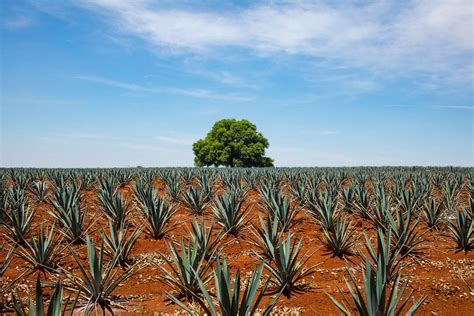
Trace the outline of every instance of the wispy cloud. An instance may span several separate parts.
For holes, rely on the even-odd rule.
[[[49,106],[47,105],[56,106],[70,106],[83,104],[83,102],[78,100],[74,100],[56,99],[33,99],[35,100],[31,100],[27,103],[29,103],[37,105],[44,105]]]
[[[143,142],[144,137],[125,137],[108,134],[84,131],[64,131],[62,132],[53,132],[37,135],[36,138],[43,142],[53,143],[68,144],[79,142],[83,144],[101,144],[105,143],[112,146],[134,150],[140,150],[164,152],[176,151],[173,148],[164,146],[155,140],[149,138],[147,142]],[[158,137],[158,140],[169,143],[175,143],[184,142],[185,139],[169,137]]]
[[[173,144],[182,145],[191,145],[196,140],[187,137],[167,136],[157,136],[157,139],[162,142]]]
[[[186,88],[170,87],[154,87],[131,83],[114,80],[96,76],[90,76],[78,75],[73,78],[93,82],[113,87],[134,92],[161,93],[179,95],[198,98],[205,98],[231,101],[246,102],[254,99],[251,97],[233,93],[220,93],[204,89],[194,88],[190,89]]]
[[[474,106],[464,105],[434,105],[432,106],[424,106],[427,108],[439,108],[452,109],[469,110],[474,110]]]
[[[111,142],[123,140],[123,138],[121,137],[92,132],[76,131],[64,131],[62,132],[49,132],[44,134],[36,135],[36,137],[44,141],[53,142],[61,142],[68,143],[76,141],[84,141]]]
[[[435,109],[444,109],[463,110],[470,110],[470,111],[474,110],[474,106],[472,105],[385,105],[385,107],[397,107],[416,108]]]
[[[474,7],[470,0],[441,1],[424,0],[420,1],[409,1],[401,6],[395,1],[369,2],[365,3],[320,1],[316,3],[300,2],[285,4],[260,4],[236,10],[224,10],[219,12],[211,10],[194,10],[190,5],[173,8],[148,1],[133,2],[122,0],[83,0],[80,5],[105,16],[114,28],[120,32],[136,36],[161,50],[176,51],[185,50],[200,54],[224,47],[241,47],[263,56],[278,54],[299,54],[319,58],[350,67],[362,67],[380,71],[388,70],[402,75],[408,71],[417,71],[452,75],[456,69],[473,66],[472,55],[474,51],[473,31]],[[473,74],[462,80],[473,80]]]
[[[230,72],[226,71],[220,71],[198,70],[191,71],[195,74],[203,76],[222,84],[238,88],[256,89],[259,87],[255,83],[251,83],[244,79]]]
[[[334,135],[339,133],[339,132],[335,130],[331,130],[327,129],[328,130],[323,130],[318,133],[321,135]]]
[[[16,15],[18,16],[11,17],[7,17],[3,22],[4,27],[8,28],[9,29],[20,29],[28,27],[33,24],[33,20],[30,17],[22,15]]]
[[[2,21],[0,24],[5,28],[13,30],[26,28],[34,24],[34,18],[32,12],[28,10],[14,2],[10,3],[12,4],[6,3],[2,3]]]
[[[150,88],[144,87],[144,86],[131,83],[127,83],[96,76],[92,76],[76,75],[78,76],[73,76],[77,79],[99,83],[109,86],[127,90],[134,91],[139,91],[154,92],[155,90]]]

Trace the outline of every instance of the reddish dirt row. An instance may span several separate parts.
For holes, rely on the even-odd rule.
[[[419,310],[418,315],[447,315],[455,312],[455,315],[474,315],[474,297],[470,289],[474,286],[474,253],[455,253],[454,242],[441,232],[425,232],[423,245],[424,251],[423,256],[413,261],[413,264],[404,270],[404,275],[413,274],[408,288],[414,292],[414,299],[427,294],[427,299]],[[178,241],[187,234],[186,225],[190,225],[193,217],[182,207],[172,220],[180,224],[162,240],[151,240],[143,232],[135,245],[132,255],[135,259],[143,259],[143,268],[130,278],[116,292],[125,310],[116,310],[116,315],[155,315],[175,314],[179,312],[177,305],[168,303],[164,294],[171,290],[159,280],[163,273],[157,265],[160,260],[160,253],[169,254],[168,244],[174,241]],[[319,239],[322,235],[319,226],[310,219],[303,210],[299,214],[303,221],[295,227],[294,231],[303,241],[303,250],[313,254],[307,265],[317,265],[315,273],[304,281],[307,288],[303,291],[290,297],[280,297],[276,310],[283,315],[339,315],[340,313],[324,292],[330,293],[338,299],[342,299],[339,289],[348,294],[344,281],[346,261],[326,254]],[[239,268],[243,275],[252,271],[259,261],[252,252],[249,243],[250,230],[239,238],[227,237],[222,241],[226,244],[221,255],[226,257],[233,273]],[[91,232],[92,236],[98,237],[99,228],[106,227],[104,219],[99,216],[100,212],[95,200],[96,192],[88,191],[83,196],[83,202],[92,218],[98,219]],[[15,256],[2,282],[12,279],[28,268],[25,262]],[[258,195],[252,191],[247,198],[249,216],[253,216],[254,223],[259,210],[257,205]],[[47,202],[36,206],[35,225],[48,219],[47,212],[51,207]],[[19,281],[16,290],[24,294],[27,287],[33,288],[37,274],[33,273]],[[67,249],[60,263],[63,268],[70,268],[75,274],[78,268]],[[134,197],[130,183],[120,191],[129,198]],[[357,267],[362,259],[352,256],[347,263],[352,267]],[[360,233],[370,225],[354,219]],[[85,246],[73,246],[75,251],[85,258]],[[42,280],[52,281],[56,278],[51,275],[41,275]],[[161,195],[165,193],[162,185],[157,182],[156,186]],[[209,209],[204,217],[210,222],[211,213]],[[137,225],[140,221],[139,216],[132,218]],[[264,302],[269,302],[272,297],[267,297]],[[361,238],[358,247],[363,248]],[[422,223],[420,229],[426,230]]]

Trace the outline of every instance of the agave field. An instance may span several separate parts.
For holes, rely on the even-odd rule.
[[[342,315],[474,315],[474,209],[472,168],[366,168],[157,168],[97,169],[0,169],[0,312],[22,315],[106,314],[129,315]]]

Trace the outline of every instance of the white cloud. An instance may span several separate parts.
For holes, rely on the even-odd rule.
[[[74,78],[86,81],[94,82],[113,87],[125,90],[136,92],[159,93],[171,94],[199,98],[206,98],[211,99],[244,102],[254,99],[251,97],[233,93],[220,93],[204,89],[192,88],[192,89],[173,87],[152,87],[131,83],[124,82],[96,76],[92,76],[76,75]]]
[[[20,29],[28,27],[32,25],[33,21],[30,17],[22,15],[16,15],[18,16],[8,17],[3,21],[3,24],[6,28],[11,29]]]
[[[474,106],[470,105],[385,105],[385,107],[398,107],[417,108],[436,109],[445,109],[464,110],[470,110],[470,111],[474,110]]]
[[[54,99],[33,99],[35,100],[31,100],[28,102],[36,105],[55,106],[70,106],[83,104],[83,102],[82,101],[74,100]]]
[[[432,106],[425,106],[428,108],[438,108],[453,109],[470,110],[474,110],[474,106],[466,105],[434,105]]]
[[[127,83],[109,79],[100,77],[92,76],[88,76],[78,75],[74,77],[81,80],[95,82],[114,87],[127,90],[134,91],[144,91],[151,92],[154,90],[143,86],[131,83]]]
[[[334,130],[323,130],[318,134],[325,135],[333,135],[338,134],[338,131]]]
[[[2,19],[0,23],[5,28],[13,30],[26,28],[31,26],[35,23],[34,15],[31,11],[14,2],[9,3],[3,2],[1,5],[2,15],[1,13]]]
[[[167,136],[157,136],[157,139],[162,142],[174,144],[179,145],[192,145],[195,140],[187,137]]]
[[[258,89],[258,87],[256,84],[248,82],[242,78],[238,76],[227,71],[222,71],[196,70],[191,72],[195,74],[203,76],[211,79],[222,84],[238,88]]]
[[[412,71],[444,74],[449,78],[453,77],[459,68],[473,67],[472,55],[474,51],[473,35],[474,7],[470,0],[443,1],[439,0],[408,1],[398,5],[396,1],[360,3],[319,1],[315,3],[301,2],[286,4],[260,4],[248,8],[230,11],[195,10],[178,6],[174,8],[160,6],[159,2],[114,0],[83,0],[82,6],[104,15],[115,29],[138,37],[162,51],[190,51],[198,54],[225,47],[241,47],[261,55],[282,54],[300,54],[319,58],[350,67],[361,67],[379,71],[397,71],[399,76]],[[461,80],[472,80],[473,75],[469,73],[467,78],[457,78]]]

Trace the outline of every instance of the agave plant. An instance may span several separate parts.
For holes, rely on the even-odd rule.
[[[313,203],[310,204],[309,212],[311,216],[319,222],[320,222],[324,230],[333,231],[334,229],[334,224],[336,216],[336,208],[337,204],[334,198],[327,192],[323,192],[319,197],[317,204]]]
[[[201,308],[204,314],[215,316],[221,315],[232,316],[255,315],[259,307],[267,289],[270,279],[264,280],[262,287],[258,293],[259,286],[262,281],[263,265],[255,268],[247,282],[241,282],[240,270],[237,270],[232,287],[232,277],[225,259],[222,264],[218,261],[216,265],[216,270],[214,273],[214,280],[216,291],[217,305],[206,288],[206,283],[198,278],[200,291],[203,293],[204,299],[194,293],[195,299]],[[185,305],[172,295],[168,294],[168,298],[177,304],[190,315],[198,315],[200,314]],[[273,309],[279,296],[277,294],[267,307],[262,311],[258,313],[261,315],[268,316]]]
[[[91,173],[85,173],[87,174],[83,174],[80,179],[80,189],[88,190],[93,189],[97,182],[97,178]]]
[[[47,186],[46,182],[38,181],[39,182],[34,182],[31,190],[34,197],[37,203],[41,203],[45,201],[49,195],[48,184]]]
[[[420,219],[419,217],[414,220],[411,209],[407,209],[407,210],[404,214],[403,211],[399,210],[395,212],[395,217],[390,213],[387,214],[389,225],[394,237],[394,242],[398,248],[400,246],[400,252],[402,256],[416,255],[420,254],[422,250],[419,246],[424,242],[422,237],[424,233],[420,233],[417,229]]]
[[[212,276],[210,272],[212,262],[207,260],[206,259],[206,253],[201,252],[201,245],[188,241],[186,247],[184,242],[181,240],[179,249],[173,244],[169,245],[171,260],[162,255],[163,260],[165,261],[169,269],[169,271],[160,265],[159,267],[164,273],[161,281],[173,289],[175,293],[172,295],[179,300],[185,298],[192,302],[201,291],[199,284],[200,282],[205,285],[211,278]],[[211,252],[210,257],[214,256]]]
[[[248,221],[246,218],[246,211],[248,207],[244,209],[243,205],[246,193],[239,190],[226,191],[222,196],[216,196],[214,200],[213,211],[218,224],[222,227],[223,231],[227,234],[237,236],[247,227]]]
[[[14,308],[16,315],[21,316],[41,316],[45,315],[50,316],[58,316],[67,315],[72,316],[77,301],[77,297],[73,300],[71,305],[69,308],[69,313],[66,313],[68,306],[69,299],[64,305],[63,302],[63,287],[61,282],[57,282],[54,290],[49,300],[48,307],[46,311],[44,310],[45,302],[43,297],[41,284],[38,276],[36,283],[35,298],[35,304],[33,304],[33,298],[28,294],[28,309],[19,298],[18,300],[14,294],[13,296]]]
[[[136,229],[130,234],[128,234],[128,227],[121,227],[117,228],[112,221],[109,220],[109,233],[102,233],[102,237],[105,243],[105,254],[112,258],[118,257],[117,263],[123,268],[127,267],[131,264],[132,260],[130,256],[132,249],[136,241],[142,232],[141,228]]]
[[[267,198],[266,203],[265,203],[267,215],[277,222],[281,231],[287,232],[291,228],[298,224],[300,221],[295,219],[299,212],[299,209],[291,206],[291,201],[283,195],[281,190],[274,195],[270,194]]]
[[[7,214],[9,206],[9,191],[4,188],[1,188],[0,191],[0,225],[6,223],[7,219]]]
[[[386,230],[388,225],[389,217],[390,212],[391,214],[391,200],[390,196],[386,196],[385,191],[382,189],[378,188],[376,195],[374,206],[372,208],[372,212],[368,214],[370,219],[374,224],[376,229],[382,229]]]
[[[205,193],[200,189],[191,186],[183,195],[182,201],[185,205],[193,214],[198,215],[202,215],[204,211],[208,204],[208,202],[206,199]]]
[[[13,254],[14,248],[12,247],[3,258],[2,262],[0,264],[0,276],[1,278],[10,264],[12,259],[13,259]],[[3,243],[0,247],[0,254],[5,248],[6,243]]]
[[[74,203],[66,209],[59,205],[60,204],[54,203],[54,211],[50,211],[49,214],[56,219],[56,220],[62,228],[61,231],[69,242],[75,244],[83,244],[88,231],[94,222],[92,221],[87,222],[87,213],[86,209],[82,210],[78,203]]]
[[[420,206],[424,205],[423,204],[423,203],[430,194],[431,190],[431,186],[430,183],[428,179],[423,177],[416,177],[413,182],[412,188],[413,196],[414,194],[415,205]]]
[[[437,229],[443,220],[445,212],[444,211],[442,207],[442,203],[437,203],[435,198],[430,198],[429,201],[425,202],[425,205],[423,209],[423,217],[425,222],[429,229]]]
[[[301,252],[302,241],[296,239],[292,243],[292,236],[288,235],[286,239],[279,239],[279,240],[275,248],[274,255],[270,260],[264,258],[257,253],[255,254],[264,262],[266,269],[276,278],[270,282],[278,287],[277,293],[281,291],[285,296],[290,297],[293,292],[298,293],[303,289],[302,280],[313,273],[316,266],[305,267],[306,263],[311,257],[307,252],[303,254]]]
[[[416,213],[416,212],[418,208],[418,200],[413,191],[414,190],[406,190],[406,189],[401,191],[401,194],[399,199],[399,203],[401,210],[405,213]]]
[[[192,169],[190,167],[189,169],[185,169],[181,170],[180,174],[183,181],[186,185],[190,184],[195,177],[195,175]]]
[[[53,189],[56,190],[57,188],[64,187],[66,184],[66,179],[65,179],[63,174],[61,173],[52,173],[54,174],[50,174],[49,178],[52,184]]]
[[[205,200],[208,201],[211,199],[212,195],[213,185],[213,181],[207,173],[202,173],[199,177],[198,179],[200,188],[203,193]]]
[[[455,217],[455,221],[451,221],[448,223],[448,227],[452,234],[451,237],[455,240],[458,250],[466,253],[474,248],[474,211],[472,208],[472,199],[471,202],[471,213],[469,214],[467,210],[463,206],[462,211],[455,211],[454,215]]]
[[[53,271],[56,265],[57,259],[62,255],[65,248],[61,246],[61,239],[55,232],[54,225],[46,228],[42,224],[39,229],[36,238],[30,230],[30,239],[25,241],[25,245],[18,250],[17,255],[26,261],[35,269],[43,272],[48,271]]]
[[[134,186],[134,191],[136,199],[139,205],[144,205],[147,201],[151,201],[153,198],[153,196],[157,195],[157,194],[154,188],[151,183],[147,182],[139,181],[137,181]]]
[[[54,192],[54,199],[50,199],[55,209],[59,209],[68,210],[79,204],[80,191],[79,187],[73,183],[70,185],[62,184],[61,186],[57,186]]]
[[[234,172],[232,173],[228,172],[230,173],[225,173],[221,174],[220,179],[223,186],[228,190],[233,190],[241,187],[241,177],[236,173]]]
[[[275,200],[279,200],[283,199],[283,193],[279,184],[275,183],[262,183],[262,185],[258,188],[258,192],[264,209],[271,210],[273,206],[273,201]]]
[[[178,176],[171,176],[165,181],[166,184],[166,188],[167,192],[170,197],[172,202],[179,202],[181,194],[182,189],[180,181]]]
[[[114,176],[120,186],[121,187],[125,187],[126,184],[130,182],[133,178],[133,177],[130,171],[126,169],[120,169],[118,170],[114,170],[113,173]]]
[[[220,250],[221,241],[220,234],[212,238],[213,231],[215,226],[213,221],[209,224],[209,229],[207,229],[203,218],[199,225],[195,217],[190,228],[192,229],[188,229],[188,238],[191,243],[197,245],[198,249],[198,254],[204,256],[206,260],[210,260],[213,256],[218,254]]]
[[[25,193],[25,187],[17,185],[18,186],[10,187],[8,190],[8,196],[11,207],[14,208],[18,207],[19,205],[23,205],[27,204],[27,201]]]
[[[278,221],[274,220],[268,216],[266,218],[266,224],[260,215],[259,220],[260,226],[253,225],[253,232],[254,238],[252,238],[250,243],[256,248],[260,250],[261,253],[266,259],[271,260],[275,257],[275,251],[279,241],[282,237],[282,233],[279,229]]]
[[[85,266],[72,248],[69,248],[70,252],[74,258],[79,268],[80,272],[79,277],[65,270],[63,272],[71,285],[67,286],[71,291],[78,293],[79,297],[85,300],[83,306],[85,315],[89,315],[98,307],[102,308],[103,314],[107,310],[113,314],[113,306],[121,307],[114,302],[112,294],[120,284],[130,277],[135,271],[136,264],[121,270],[113,270],[119,259],[118,255],[114,256],[107,264],[104,261],[105,253],[104,240],[101,241],[100,247],[96,248],[95,244],[88,235],[86,238],[87,250],[87,258],[89,269]]]
[[[10,178],[13,182],[15,187],[22,189],[23,191],[26,190],[29,185],[31,181],[31,175],[27,173],[17,173],[13,170],[15,169],[11,169],[10,176]]]
[[[343,257],[353,255],[352,249],[356,243],[358,238],[355,235],[355,229],[353,225],[349,222],[340,218],[336,219],[332,230],[328,230],[323,225],[323,230],[324,236],[321,240],[326,249],[327,252],[332,253],[333,257],[336,256],[342,259]]]
[[[307,190],[306,183],[301,180],[295,180],[291,182],[289,187],[291,194],[296,201],[297,201],[299,206],[304,206],[306,202],[306,198]]]
[[[107,200],[111,200],[116,193],[117,191],[118,184],[116,178],[112,177],[108,177],[106,178],[102,178],[99,180],[100,186],[99,198],[102,197],[102,199]]]
[[[444,181],[444,185],[443,196],[445,205],[447,210],[451,212],[453,212],[458,209],[457,208],[457,204],[459,196],[460,190],[460,184],[455,180],[450,180],[452,179]]]
[[[361,217],[365,219],[369,219],[370,217],[371,207],[371,203],[368,192],[363,184],[359,184],[356,188],[356,198],[355,207],[357,211],[357,212]]]
[[[149,189],[144,191],[139,198],[139,203],[140,209],[145,218],[145,229],[148,235],[149,235],[154,239],[162,239],[165,235],[168,232],[175,228],[176,224],[170,224],[171,219],[177,210],[163,198],[159,197],[154,189],[150,185]]]
[[[374,247],[369,237],[364,232],[366,253],[359,253],[360,257],[369,259],[374,269],[377,269],[377,265],[383,266],[388,278],[393,279],[396,275],[397,272],[407,266],[409,264],[402,262],[406,256],[401,254],[401,247],[394,242],[391,228],[385,231],[378,228],[376,237],[377,241]]]
[[[23,203],[18,204],[16,203],[11,205],[10,211],[5,212],[6,219],[0,224],[5,228],[8,238],[13,242],[17,244],[22,246],[26,244],[27,235],[30,229],[31,225],[33,219],[34,211],[29,208],[30,207]]]
[[[444,181],[444,177],[442,173],[438,172],[434,173],[430,176],[430,179],[432,183],[437,189],[441,189]]]
[[[246,186],[248,190],[253,190],[257,188],[259,184],[260,178],[258,174],[257,173],[249,172],[246,176],[245,178]]]
[[[351,214],[355,211],[353,211],[354,206],[355,192],[353,188],[349,186],[350,187],[345,187],[342,192],[343,204],[343,206],[342,210],[347,213]]]
[[[411,293],[404,299],[402,299],[410,278],[409,276],[404,283],[400,281],[400,270],[397,271],[395,279],[393,283],[389,282],[386,272],[382,263],[377,264],[377,269],[374,269],[367,259],[365,262],[365,268],[362,272],[362,280],[363,292],[360,287],[351,269],[347,265],[346,269],[350,279],[350,283],[345,277],[345,282],[350,294],[349,298],[341,291],[344,300],[351,308],[349,309],[331,295],[326,293],[339,310],[346,315],[351,315],[350,309],[356,309],[359,315],[370,316],[378,316],[382,315],[387,316],[400,315],[406,306],[407,307],[413,295]],[[405,315],[411,315],[417,311],[426,298],[424,295],[414,303],[405,313]]]
[[[119,192],[115,192],[111,195],[107,194],[99,194],[99,201],[102,207],[104,213],[108,219],[113,221],[114,225],[118,228],[127,224],[128,216],[133,210],[133,207],[130,201],[122,196]]]

